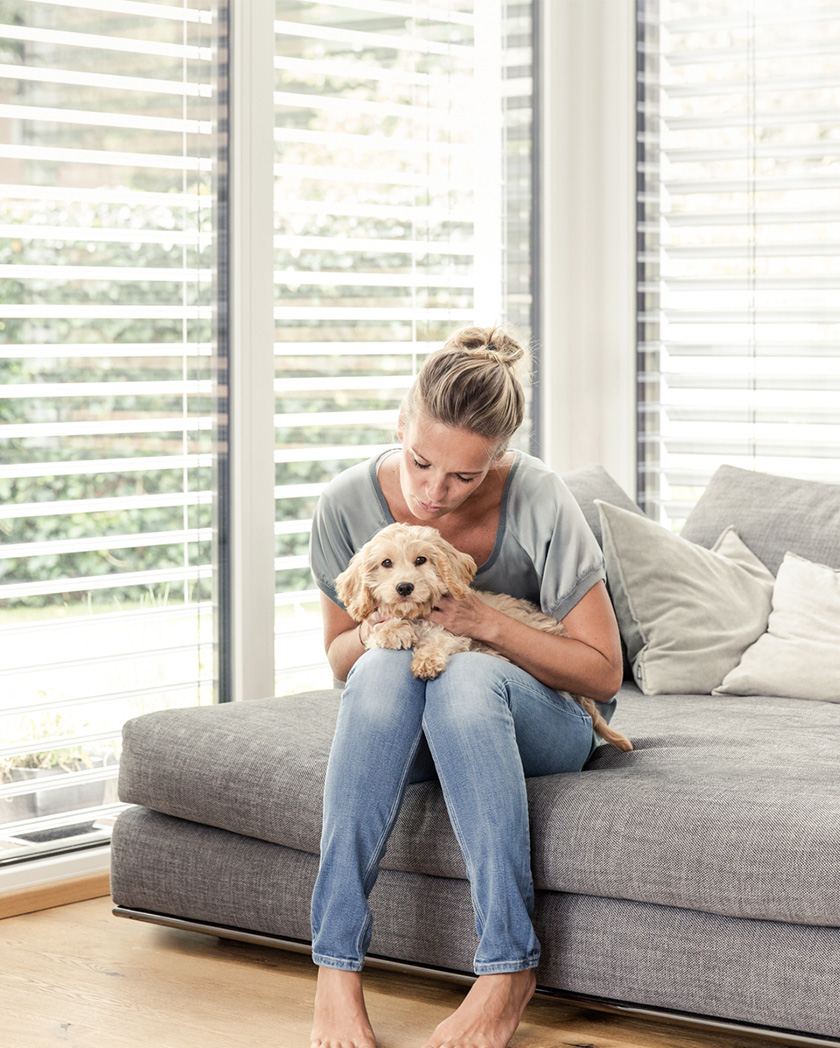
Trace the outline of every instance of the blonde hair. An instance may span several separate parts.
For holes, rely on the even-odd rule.
[[[526,353],[516,340],[498,327],[488,328],[468,327],[451,336],[442,348],[432,353],[423,364],[402,405],[403,418],[412,419],[422,415],[453,428],[462,428],[485,438],[498,441],[497,455],[502,454],[524,418],[525,394],[517,367]]]

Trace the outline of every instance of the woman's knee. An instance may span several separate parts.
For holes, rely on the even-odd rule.
[[[441,675],[428,683],[426,706],[428,714],[436,718],[447,718],[467,722],[484,719],[494,710],[509,710],[509,694],[506,669],[510,664],[495,657],[481,653],[469,652],[454,655]]]
[[[413,708],[422,705],[424,686],[410,673],[411,652],[382,649],[371,649],[360,658],[350,671],[341,702],[341,711],[345,717],[366,718],[379,722],[404,713],[406,707]]]
[[[370,648],[356,662],[351,669],[345,687],[362,687],[367,689],[374,685],[378,687],[385,685],[391,687],[402,683],[407,677],[411,677],[410,668],[412,653],[407,650],[394,650],[378,648]]]

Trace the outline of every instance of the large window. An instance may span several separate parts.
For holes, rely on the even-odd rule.
[[[464,323],[511,323],[526,344],[533,331],[532,4],[460,0],[428,5],[392,0],[275,1],[273,93],[274,155],[231,128],[231,171],[274,171],[273,293],[247,303],[273,325],[274,404],[252,395],[246,367],[229,378],[224,354],[235,361],[269,359],[273,346],[242,339],[235,314],[242,302],[226,296],[227,260],[246,257],[255,229],[230,218],[226,155],[227,81],[227,16],[255,15],[240,25],[266,24],[263,6],[237,10],[219,0],[137,3],[126,0],[0,0],[0,648],[0,861],[104,839],[118,807],[115,788],[121,725],[131,716],[153,709],[239,697],[227,638],[244,633],[234,605],[250,598],[249,580],[227,576],[248,536],[235,524],[253,509],[222,504],[242,478],[241,455],[228,472],[228,419],[241,426],[253,404],[269,404],[256,427],[274,449],[274,520],[275,562],[275,664],[277,693],[330,682],[307,557],[311,513],[321,488],[337,471],[394,442],[398,405],[424,354]],[[247,74],[245,55],[268,53],[235,34],[230,65]]]
[[[310,517],[322,485],[339,470],[389,447],[395,439],[398,406],[424,356],[459,326],[510,322],[527,344],[532,334],[532,32],[530,4],[454,2],[438,5],[373,2],[312,3],[307,0],[277,0],[275,30],[275,281],[277,688],[280,693],[331,681],[323,658],[318,599],[306,564]]]
[[[726,462],[747,468],[827,480],[840,480],[840,21],[836,4],[822,0],[638,0],[639,477],[639,492],[647,511],[678,527],[719,463]]]
[[[211,0],[182,5],[4,0],[0,11],[0,490],[0,859],[48,850],[55,839],[79,845],[106,838],[115,809],[120,727],[132,715],[169,706],[213,702],[215,693],[216,393],[218,375],[215,331],[216,19]]]

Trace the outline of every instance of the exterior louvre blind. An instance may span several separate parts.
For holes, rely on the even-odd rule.
[[[840,5],[816,0],[638,0],[638,227],[639,491],[645,510],[678,528],[717,466],[724,462],[752,469],[827,480],[840,478]]]
[[[214,700],[214,429],[215,393],[214,224],[216,15],[211,0],[187,4],[10,0],[2,5],[0,32],[0,621],[0,859],[54,837],[104,834],[114,801],[120,726],[131,715],[169,706]]]
[[[318,598],[309,573],[307,553],[311,515],[323,485],[337,472],[394,444],[399,405],[425,355],[466,324],[511,323],[526,344],[531,336],[532,224],[532,5],[464,0],[430,4],[364,0],[325,4],[294,0],[277,0],[275,31],[275,281],[277,581],[277,688],[280,693],[331,681],[324,661]]]

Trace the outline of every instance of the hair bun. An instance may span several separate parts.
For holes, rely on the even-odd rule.
[[[457,332],[446,342],[444,349],[451,351],[460,351],[473,358],[487,360],[499,365],[514,367],[524,356],[524,350],[517,341],[500,328],[486,328],[470,327]]]
[[[454,429],[464,429],[495,442],[495,456],[503,454],[512,436],[523,423],[525,408],[525,392],[516,366],[526,353],[519,343],[500,328],[468,327],[452,335],[440,349],[432,352],[423,363],[403,402],[400,418],[410,421],[423,416]]]

